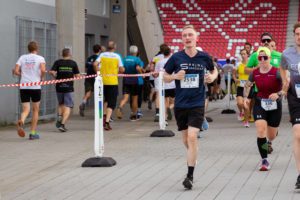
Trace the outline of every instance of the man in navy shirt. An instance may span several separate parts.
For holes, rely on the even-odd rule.
[[[183,142],[187,149],[187,160],[188,170],[187,177],[184,179],[183,184],[186,189],[191,189],[193,182],[193,174],[197,159],[197,135],[202,125],[204,117],[205,91],[205,83],[212,83],[217,77],[218,73],[216,68],[214,68],[213,62],[210,56],[204,52],[197,51],[196,47],[197,37],[197,33],[195,29],[192,25],[188,25],[183,28],[182,35],[182,39],[185,49],[172,55],[166,64],[164,78],[165,82],[170,82],[174,80],[176,85],[175,108],[175,117],[177,122],[178,130],[183,132]]]

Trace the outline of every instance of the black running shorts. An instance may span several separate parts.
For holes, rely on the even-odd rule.
[[[26,103],[31,101],[35,103],[40,101],[41,97],[41,89],[20,89],[20,95],[21,103]]]
[[[244,93],[243,95],[244,91],[244,87],[242,87],[238,86],[237,89],[237,95],[235,96],[240,97],[238,96],[243,97]]]
[[[300,99],[289,93],[288,92],[287,98],[288,102],[288,106],[290,115],[290,121],[294,127],[295,124],[300,124]]]
[[[277,101],[277,109],[275,110],[269,111],[265,111],[261,106],[261,100],[260,98],[256,98],[253,110],[253,114],[255,121],[258,120],[263,120],[267,121],[268,126],[273,127],[279,127],[282,115],[282,104],[281,100]]]
[[[204,107],[186,108],[176,108],[175,106],[174,110],[176,121],[177,121],[178,131],[180,131],[188,129],[188,126],[194,127],[200,129],[201,129],[204,118]]]
[[[118,91],[118,85],[104,85],[104,101],[107,102],[107,107],[113,109],[115,109],[117,101]]]
[[[175,98],[175,89],[166,89],[165,92],[165,97],[168,97]]]
[[[124,84],[123,89],[123,94],[128,94],[134,96],[136,96],[140,93],[138,93],[139,91],[138,84]]]

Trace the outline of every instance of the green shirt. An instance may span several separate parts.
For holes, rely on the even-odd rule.
[[[281,60],[281,53],[274,50],[271,53],[271,59],[270,64],[275,67],[278,68],[279,68]],[[258,55],[257,51],[256,53],[255,51],[250,57],[248,61],[247,66],[249,68],[253,68],[257,66],[259,62],[257,57]]]

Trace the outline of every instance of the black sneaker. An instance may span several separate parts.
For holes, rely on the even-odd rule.
[[[184,188],[188,190],[192,189],[193,185],[193,178],[187,177],[186,177],[183,182],[182,185],[183,183]]]
[[[62,125],[57,129],[62,132],[66,132],[68,130],[66,129],[64,124],[60,124]]]
[[[79,108],[79,112],[80,116],[84,117],[85,104],[81,103],[83,104],[80,104]]]
[[[297,181],[295,185],[295,189],[298,189],[296,190],[300,189],[300,174],[297,179]]]
[[[268,144],[268,148],[267,153],[270,154],[273,152],[272,143],[273,142],[268,141],[267,144]]]
[[[56,122],[56,128],[59,128],[61,126],[61,122],[62,121],[58,120]]]
[[[108,131],[112,130],[112,129],[109,123],[107,122],[105,122],[104,127],[104,129]]]
[[[131,115],[130,118],[131,121],[137,121],[137,115]]]
[[[207,117],[206,115],[206,118],[207,122],[213,122],[213,119],[211,117]]]

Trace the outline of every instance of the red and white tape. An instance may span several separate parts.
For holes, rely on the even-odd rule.
[[[77,77],[64,79],[52,80],[43,81],[35,82],[22,83],[12,84],[0,84],[0,88],[9,87],[15,87],[32,86],[36,86],[49,85],[59,83],[72,81],[77,80],[92,78],[96,77],[98,75],[94,74],[96,75],[89,75]],[[116,74],[118,75],[112,74],[107,74],[104,76],[110,76],[127,77],[144,77],[149,76],[154,73],[146,73],[144,74]]]

